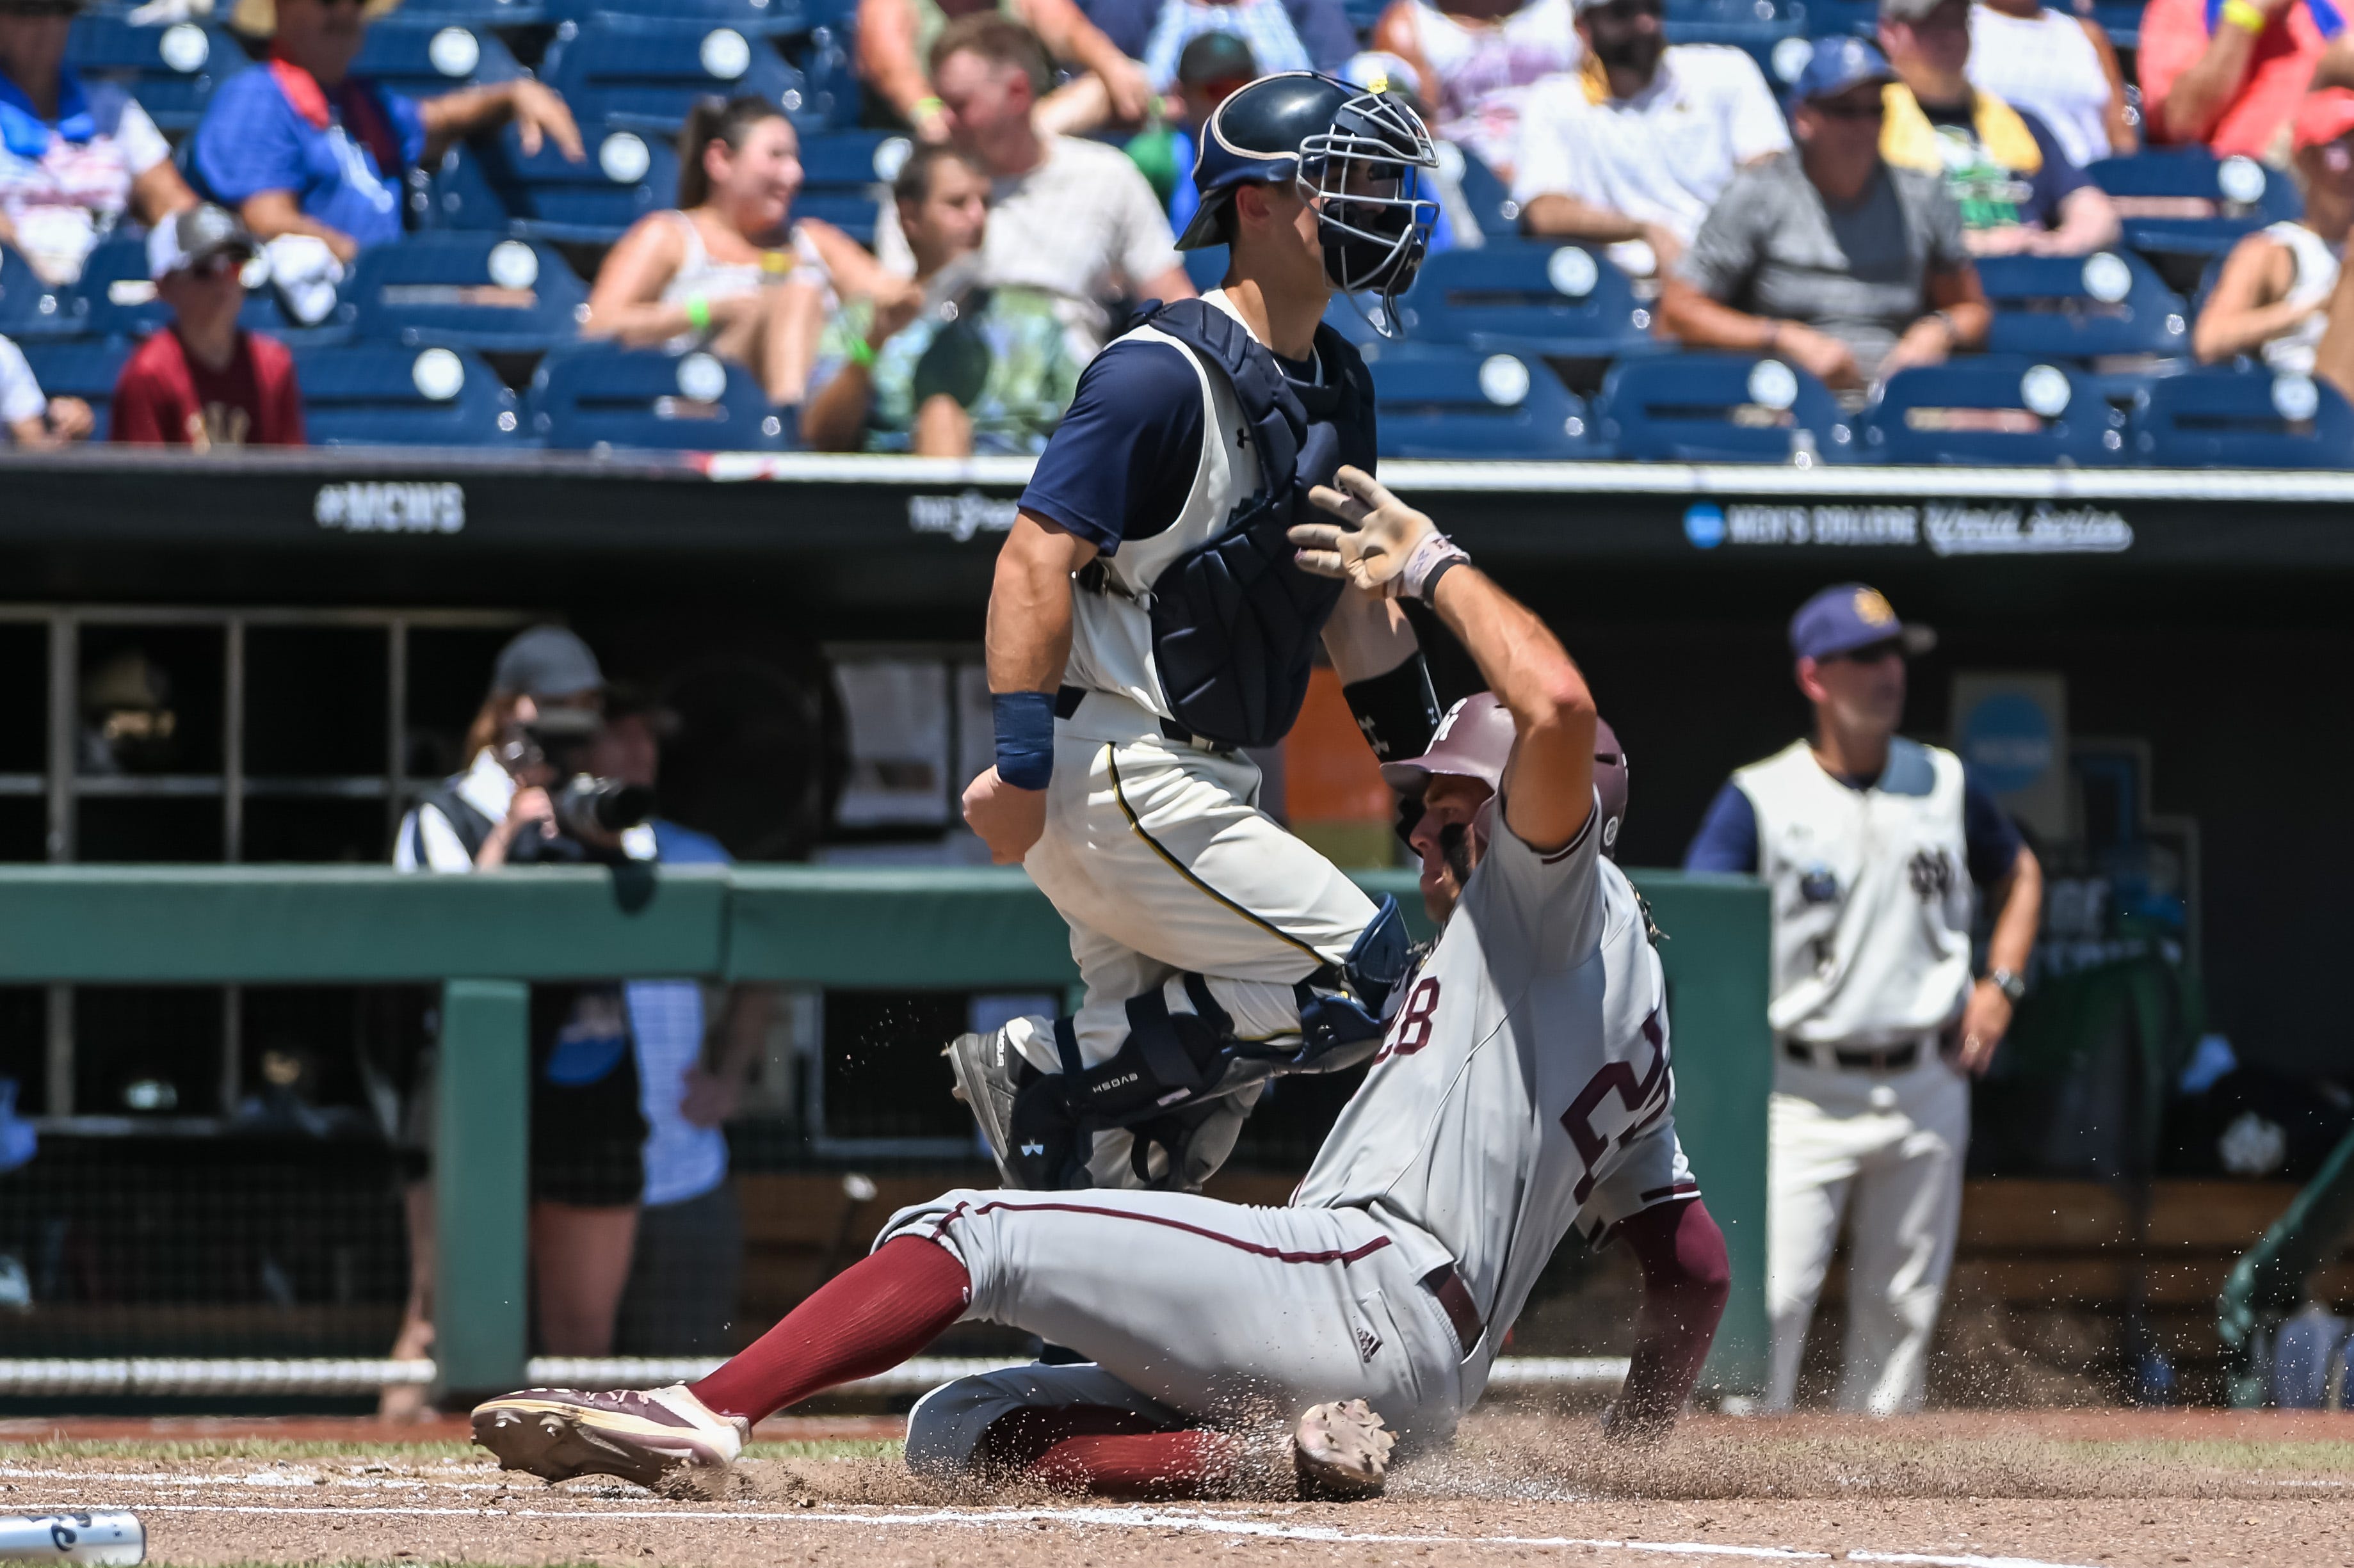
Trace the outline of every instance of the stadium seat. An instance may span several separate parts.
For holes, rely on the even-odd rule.
[[[133,26],[122,16],[94,14],[79,16],[71,26],[66,61],[87,79],[111,81],[129,90],[159,128],[170,133],[193,130],[217,84],[249,66],[249,58],[234,36],[223,27],[181,23],[161,27]]]
[[[786,416],[771,408],[749,370],[699,351],[682,355],[603,344],[586,344],[548,355],[535,375],[528,400],[528,431],[551,448],[585,450],[605,447],[687,450],[779,450],[788,447]]]
[[[172,313],[156,295],[143,235],[126,232],[101,242],[87,259],[79,289],[83,313],[82,330],[95,337],[137,340],[168,324]],[[249,290],[239,324],[248,330],[270,334],[292,344],[335,342],[348,334],[346,329],[331,320],[315,327],[303,328],[282,313],[276,291],[265,282]]]
[[[1538,460],[1591,458],[1602,454],[1591,439],[1585,407],[1541,361],[1450,344],[1372,344],[1363,349],[1375,386],[1382,456],[1406,459]]]
[[[557,24],[573,23],[586,26],[605,16],[642,18],[689,19],[709,26],[725,26],[767,33],[805,31],[816,19],[800,0],[545,0],[547,20]]]
[[[1439,142],[1437,146],[1442,173],[1453,173],[1483,237],[1490,242],[1517,240],[1520,237],[1520,210],[1502,178],[1479,157],[1452,143]]]
[[[495,27],[525,26],[538,24],[546,19],[547,12],[539,0],[404,0],[396,15],[403,18],[429,17],[475,26]]]
[[[481,232],[442,232],[410,236],[400,244],[364,251],[342,290],[336,316],[362,342],[418,346],[439,344],[491,352],[538,352],[574,340],[587,304],[588,288],[555,250],[545,246]]]
[[[2228,248],[2248,231],[2302,214],[2302,200],[2289,176],[2245,157],[2215,158],[2204,147],[2147,149],[2129,157],[2105,159],[2089,165],[2085,173],[2120,206],[2124,244],[2158,260],[2177,288],[2188,288],[2207,258]]]
[[[1520,242],[1445,251],[1427,258],[1398,308],[1405,332],[1417,340],[1463,344],[1490,352],[1511,352],[1558,359],[1607,360],[1658,352],[1660,346],[1650,335],[1650,313],[1637,302],[1628,276],[1600,254],[1581,246]]]
[[[1798,0],[1680,0],[1669,7],[1664,19],[1667,39],[1673,45],[1714,45],[1738,48],[1750,55],[1769,84],[1778,91],[1787,89],[1811,57],[1808,20],[1811,7]]]
[[[508,81],[525,73],[501,37],[485,24],[404,8],[371,23],[353,70],[378,80],[412,98],[426,99],[468,86]]]
[[[1229,261],[1229,249],[1225,244],[1182,251],[1181,255],[1187,275],[1198,291],[1205,292],[1218,286],[1224,279]]]
[[[2189,307],[2141,257],[2106,250],[2088,257],[1987,257],[1978,260],[1978,274],[1995,312],[1988,343],[1988,352],[2081,360],[2096,356],[2185,355],[2190,351]]]
[[[52,286],[42,280],[20,253],[9,247],[0,245],[0,334],[20,341],[74,336],[84,331],[84,305],[75,290]]]
[[[1863,422],[1861,456],[1877,462],[2039,467],[2105,467],[2124,461],[2123,417],[2105,401],[2092,378],[2071,367],[2021,357],[1994,355],[1902,371],[1891,378]]]
[[[548,143],[536,155],[525,156],[511,126],[493,141],[453,149],[430,182],[428,200],[431,228],[497,232],[559,243],[610,244],[642,216],[675,205],[678,168],[672,140],[662,133],[599,123],[583,124],[589,157],[576,164]]]
[[[38,385],[48,397],[75,397],[89,404],[95,418],[90,440],[101,443],[109,438],[112,392],[134,345],[122,341],[80,340],[77,341],[26,342],[20,344]]]
[[[585,118],[627,117],[659,131],[675,132],[694,102],[702,96],[758,96],[800,119],[807,107],[804,79],[764,36],[692,16],[595,15],[588,25],[565,23],[540,64],[542,76]]]
[[[440,346],[417,348],[372,342],[298,351],[294,357],[309,440],[314,446],[419,446],[464,447],[514,444],[522,439],[515,397],[483,362],[468,351]]]
[[[832,224],[871,247],[881,199],[913,148],[907,137],[892,133],[854,130],[806,135],[800,147],[804,183],[794,205],[794,216],[815,217]]]
[[[2136,461],[2158,466],[2341,470],[2354,468],[2354,408],[2334,387],[2312,377],[2256,371],[2208,371],[2153,381],[2135,398],[2131,418],[2131,449]]]
[[[1855,456],[1852,423],[1820,380],[1781,361],[1739,355],[1671,354],[1615,366],[1606,378],[1596,406],[1600,438],[1624,460],[1697,462],[1756,461],[1786,463],[1809,451],[1826,461],[1851,461]]]

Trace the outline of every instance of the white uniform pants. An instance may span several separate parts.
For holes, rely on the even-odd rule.
[[[1772,1327],[1768,1410],[1791,1408],[1803,1346],[1844,1214],[1851,1213],[1847,1337],[1839,1404],[1845,1411],[1886,1414],[1918,1409],[1924,1396],[1927,1357],[1955,1249],[1969,1122],[1968,1085],[1934,1049],[1925,1049],[1926,1060],[1902,1073],[1839,1070],[1779,1059],[1769,1110],[1768,1307]]]
[[[1073,1022],[1081,1060],[1091,1067],[1117,1054],[1129,1036],[1128,1001],[1164,986],[1173,1012],[1194,1011],[1174,977],[1200,973],[1242,1039],[1264,1041],[1299,1035],[1296,983],[1346,957],[1374,916],[1375,906],[1344,874],[1257,807],[1260,770],[1246,756],[1216,754],[1162,737],[1154,715],[1125,698],[1091,693],[1072,718],[1056,722],[1055,771],[1048,788],[1045,832],[1025,859],[1025,869],[1066,920],[1087,996]],[[1049,1020],[1021,1020],[1010,1027],[1013,1044],[1043,1072],[1063,1070]],[[1127,1160],[1125,1134],[1097,1139],[1097,1181],[1118,1181]]]
[[[972,1278],[967,1319],[1022,1328],[1091,1358],[1092,1366],[1027,1368],[951,1383],[928,1396],[910,1423],[909,1463],[949,1473],[967,1465],[991,1423],[1022,1407],[1094,1406],[1125,1410],[1161,1426],[1202,1425],[1237,1429],[1288,1425],[1316,1403],[1364,1397],[1409,1448],[1444,1441],[1460,1418],[1463,1352],[1456,1330],[1421,1277],[1442,1252],[1429,1236],[1354,1208],[1248,1207],[1177,1192],[956,1191],[894,1215],[877,1243],[912,1234],[935,1241],[958,1256]]]

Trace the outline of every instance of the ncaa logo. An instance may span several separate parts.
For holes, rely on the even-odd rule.
[[[1688,540],[1693,546],[1703,550],[1713,549],[1723,543],[1726,534],[1726,520],[1722,507],[1713,503],[1695,503],[1688,508],[1683,520],[1683,530]]]

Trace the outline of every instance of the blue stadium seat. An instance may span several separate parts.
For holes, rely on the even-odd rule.
[[[1406,459],[1576,459],[1602,455],[1590,437],[1585,408],[1540,360],[1448,344],[1403,343],[1370,344],[1363,351],[1375,386],[1382,456]]]
[[[402,8],[369,25],[363,48],[353,69],[415,99],[429,99],[463,87],[508,81],[525,73],[507,47],[485,24]]]
[[[1851,461],[1856,454],[1852,423],[1820,380],[1781,361],[1740,355],[1681,354],[1631,361],[1614,366],[1606,378],[1596,406],[1600,437],[1624,460],[1697,462],[1756,461],[1786,463],[1808,448],[1824,461]]]
[[[2115,47],[2121,50],[2137,49],[2139,26],[2144,9],[2140,0],[2090,0],[2089,5],[2080,0],[2076,14],[2087,15],[2106,32]]]
[[[1224,279],[1229,261],[1229,249],[1222,244],[1181,252],[1185,270],[1198,291],[1205,292],[1218,286]]]
[[[1428,257],[1399,306],[1404,329],[1417,340],[1464,344],[1490,352],[1514,352],[1553,358],[1607,359],[1658,352],[1659,346],[1650,334],[1650,313],[1637,302],[1628,276],[1599,253],[1576,245],[1522,242],[1448,250]]]
[[[495,27],[524,26],[540,24],[548,14],[539,0],[404,0],[396,14],[402,18],[429,17],[468,25]]]
[[[1441,142],[1437,148],[1443,172],[1453,165],[1464,196],[1484,238],[1490,242],[1516,240],[1520,236],[1520,210],[1502,178],[1479,157],[1451,143]]]
[[[674,133],[697,98],[756,95],[800,118],[807,106],[806,81],[765,36],[694,17],[597,15],[587,26],[569,22],[561,26],[542,62],[540,74],[584,117],[624,116]]]
[[[373,343],[298,351],[294,357],[309,440],[314,446],[415,446],[465,447],[515,444],[521,438],[516,399],[485,363],[468,351],[438,346],[422,349]]]
[[[793,207],[795,217],[812,217],[834,225],[871,246],[880,201],[912,149],[907,137],[887,132],[853,130],[806,135],[800,147],[804,183]]]
[[[158,127],[171,133],[193,130],[218,83],[248,67],[248,56],[227,28],[183,23],[163,27],[133,26],[122,16],[94,14],[79,16],[71,27],[66,62],[87,79],[118,83],[130,90]]]
[[[777,450],[788,448],[787,416],[772,408],[750,371],[700,351],[679,357],[658,351],[624,349],[602,344],[582,345],[548,355],[535,375],[528,400],[528,431],[551,448],[579,450],[603,447],[690,450]]]
[[[1815,37],[1857,36],[1871,39],[1876,36],[1878,15],[1877,0],[1802,0],[1809,35]]]
[[[1665,32],[1671,45],[1715,45],[1738,48],[1750,55],[1769,84],[1778,90],[1786,89],[1810,58],[1808,6],[1800,0],[1678,0],[1666,11]]]
[[[0,334],[21,342],[79,335],[85,328],[83,302],[74,289],[54,287],[42,280],[22,255],[11,248],[0,245]]]
[[[1988,344],[1989,353],[2075,359],[2135,355],[2179,355],[2189,353],[2189,307],[2142,258],[2126,252],[2100,252],[2089,257],[1991,257],[1979,259],[1977,270],[1995,313]]]
[[[610,245],[641,217],[675,205],[678,165],[671,139],[657,132],[584,122],[588,158],[576,164],[549,144],[528,158],[523,154],[512,126],[491,142],[453,149],[431,181],[428,200],[432,228],[512,233],[519,238]]]
[[[2132,412],[2131,450],[2137,461],[2159,466],[2337,470],[2354,468],[2354,408],[2334,387],[2312,377],[2256,371],[2206,371],[2152,382],[2136,397]]]
[[[80,289],[84,313],[83,329],[92,336],[137,340],[166,326],[172,313],[158,297],[152,279],[143,234],[118,234],[101,243],[86,260]],[[282,313],[276,291],[265,282],[249,290],[239,323],[247,330],[270,334],[290,343],[332,343],[348,335],[346,328],[331,319],[317,327],[303,328]]]
[[[547,19],[559,25],[568,22],[587,26],[603,16],[692,20],[708,26],[726,26],[747,31],[757,30],[766,33],[805,31],[818,20],[800,0],[545,0]]]
[[[2115,465],[2124,460],[2123,417],[2104,399],[2094,379],[2073,368],[2016,356],[1992,355],[1903,371],[1891,378],[1864,422],[1861,454],[1868,461],[2034,467]]]
[[[48,397],[76,397],[91,406],[95,422],[90,440],[101,442],[109,439],[111,408],[114,387],[134,345],[120,341],[80,340],[77,341],[25,342],[20,344],[37,381]]]
[[[401,243],[364,251],[342,290],[337,316],[362,342],[406,345],[445,344],[491,352],[539,352],[574,340],[586,307],[588,288],[556,251],[546,246],[481,232],[442,232],[410,236]]]
[[[2203,147],[2147,149],[2130,157],[2099,160],[2086,168],[2090,178],[2127,209],[2122,220],[2124,244],[2158,258],[2175,254],[2190,259],[2191,276],[2204,258],[2227,249],[2245,233],[2267,224],[2301,216],[2303,202],[2289,176],[2246,157],[2216,158]],[[2134,202],[2154,200],[2193,204],[2200,210],[2183,216],[2137,216],[2131,211]]]

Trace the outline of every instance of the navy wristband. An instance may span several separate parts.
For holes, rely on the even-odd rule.
[[[1051,694],[1033,692],[992,694],[991,702],[994,724],[996,768],[1002,781],[1017,788],[1042,791],[1050,781],[1053,766],[1055,700]]]

